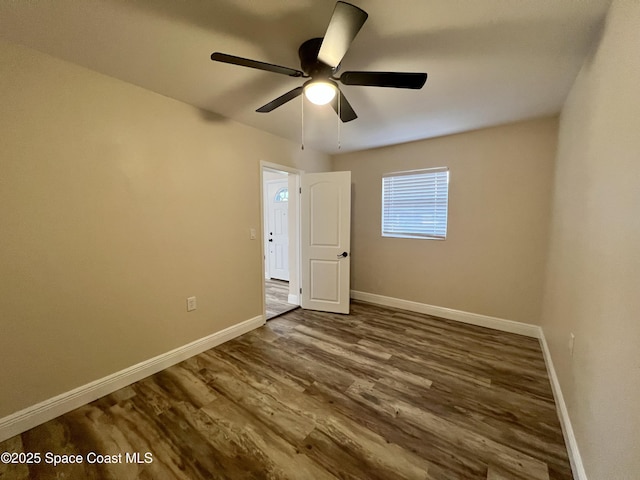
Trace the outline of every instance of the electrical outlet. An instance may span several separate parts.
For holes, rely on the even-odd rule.
[[[197,307],[196,298],[197,297],[193,296],[187,298],[187,311],[192,311],[196,310]]]
[[[568,344],[570,356],[573,356],[575,339],[575,335],[572,333],[570,333],[569,344]]]

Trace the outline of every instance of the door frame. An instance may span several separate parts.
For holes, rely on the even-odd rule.
[[[264,172],[269,171],[282,172],[287,173],[289,179],[293,178],[293,182],[295,186],[293,194],[290,191],[289,202],[294,197],[296,201],[293,210],[290,202],[289,217],[293,217],[294,228],[289,230],[289,247],[293,254],[291,257],[296,261],[294,266],[290,260],[289,265],[290,280],[289,281],[290,289],[288,297],[288,302],[296,305],[300,305],[300,296],[299,292],[301,285],[301,240],[300,236],[301,230],[301,212],[300,197],[299,193],[301,184],[300,178],[304,171],[296,168],[261,160],[260,163],[260,206],[261,224],[260,226],[262,234],[260,236],[261,246],[262,270],[261,268],[262,288],[263,318],[266,319],[266,306],[265,297],[266,293],[265,278],[266,265],[265,264],[265,209]]]

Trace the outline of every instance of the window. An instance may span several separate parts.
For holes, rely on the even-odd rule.
[[[281,188],[276,192],[274,200],[276,202],[287,202],[288,200],[288,188],[284,187],[285,188]]]
[[[447,230],[448,191],[449,175],[448,167],[388,173],[383,175],[382,184],[382,236],[408,238],[437,239],[445,239]]]

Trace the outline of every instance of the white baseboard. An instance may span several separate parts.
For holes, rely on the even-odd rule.
[[[430,315],[474,325],[536,338],[539,338],[539,327],[535,325],[478,314],[442,307],[425,304],[412,301],[352,290],[350,298],[380,305],[387,306]]]
[[[553,392],[556,405],[567,449],[573,475],[575,480],[587,480],[586,474],[571,423],[566,404],[561,389],[551,356],[549,348],[544,335],[543,329],[539,327],[539,339]]]
[[[299,295],[291,294],[289,294],[288,297],[288,303],[296,305],[299,305]]]
[[[100,379],[44,401],[0,419],[0,442],[5,440],[104,396],[189,358],[228,341],[263,325],[265,321],[263,316],[259,315],[183,346],[152,358]]]

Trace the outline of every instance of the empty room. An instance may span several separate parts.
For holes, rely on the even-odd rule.
[[[0,1],[0,479],[223,479],[636,480],[640,478],[640,353],[640,3],[636,0],[284,0],[64,0]]]

